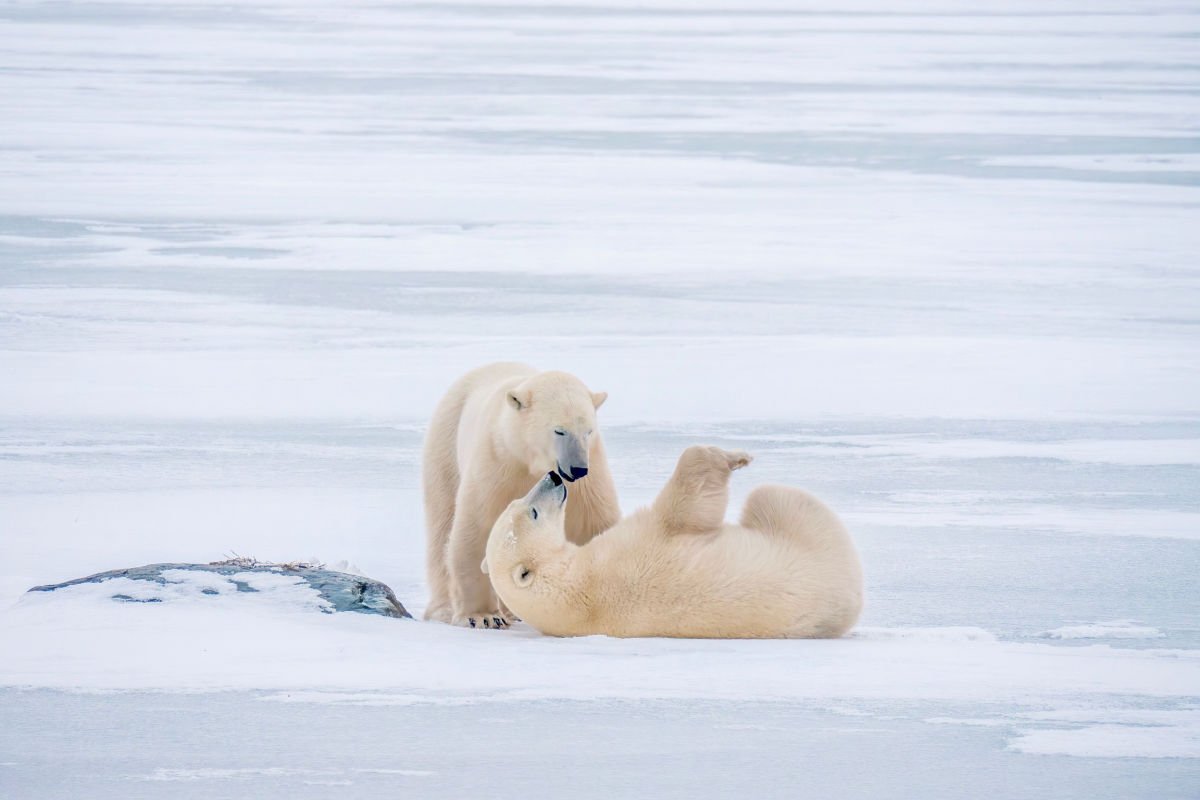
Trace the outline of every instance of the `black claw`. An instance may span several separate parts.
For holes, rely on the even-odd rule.
[[[483,626],[486,628],[491,628],[488,618],[484,618],[483,621]]]
[[[474,618],[469,618],[469,623],[471,628],[475,628],[476,626],[476,622]]]
[[[493,616],[493,621],[496,627],[498,628],[502,626],[502,622],[500,618],[494,617]]]

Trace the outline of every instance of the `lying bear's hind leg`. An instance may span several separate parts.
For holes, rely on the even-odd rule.
[[[791,487],[764,485],[752,491],[745,502],[740,521],[742,526],[773,536],[785,537],[804,546],[820,550],[843,547],[850,540],[841,522],[825,504],[809,492]]]
[[[723,524],[728,504],[728,486],[731,472],[749,464],[753,457],[743,451],[728,451],[712,446],[694,446],[686,449],[680,457],[674,472],[654,502],[653,510],[664,530],[668,534],[705,532],[717,529]]]

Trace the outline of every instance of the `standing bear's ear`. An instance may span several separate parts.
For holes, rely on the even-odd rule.
[[[602,392],[595,392],[591,393],[593,404],[595,409],[599,409],[606,400],[608,396],[607,392],[600,391]]]
[[[531,397],[531,393],[528,389],[522,390],[512,390],[507,393],[507,399],[510,405],[517,410],[521,410],[527,407],[530,403]]]

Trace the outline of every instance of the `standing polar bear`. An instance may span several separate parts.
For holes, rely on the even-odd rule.
[[[845,528],[831,510],[810,494],[795,488],[760,486],[747,499],[739,526],[724,522],[730,474],[752,460],[745,452],[698,446],[684,450],[671,478],[651,506],[639,510],[583,547],[563,537],[567,488],[555,472],[543,477],[525,497],[512,502],[491,528],[484,567],[505,604],[540,632],[558,636],[604,634],[620,637],[756,638],[829,638],[841,636],[857,622],[864,601],[859,556]]]
[[[603,392],[592,392],[577,378],[565,372],[539,372],[524,364],[498,363],[472,370],[453,384],[436,409],[424,444],[423,485],[427,530],[427,575],[431,596],[424,618],[468,627],[506,627],[512,618],[501,606],[486,575],[479,571],[492,523],[510,502],[526,493],[531,482],[552,470],[568,481],[579,481],[571,509],[561,521],[567,539],[581,545],[620,520],[617,496],[596,422],[596,411],[608,396]]]

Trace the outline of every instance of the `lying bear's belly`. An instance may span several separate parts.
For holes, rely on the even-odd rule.
[[[730,526],[729,530],[683,542],[669,542],[677,547],[649,552],[633,549],[607,564],[611,579],[605,581],[604,601],[594,617],[595,632],[620,637],[748,638],[777,638],[791,636],[798,617],[804,616],[807,601],[801,573],[791,567],[794,555],[766,540],[760,533]]]

